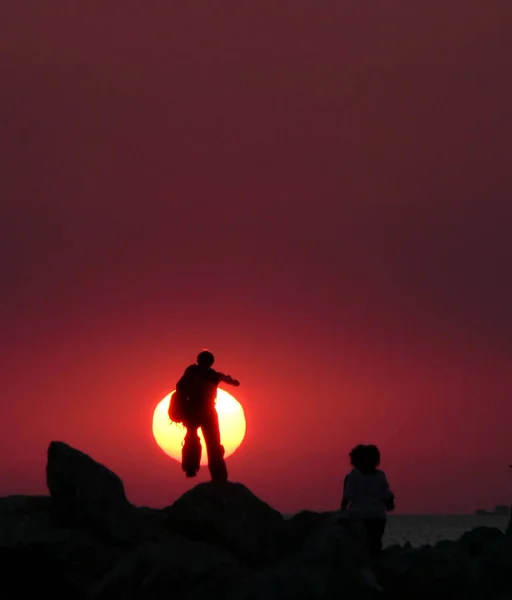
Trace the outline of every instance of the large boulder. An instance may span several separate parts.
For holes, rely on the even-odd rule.
[[[82,596],[79,591],[73,584],[67,570],[65,561],[47,552],[47,547],[43,544],[29,544],[12,547],[0,544],[0,562],[1,566],[0,589],[0,598],[26,598],[33,597],[35,592],[50,596],[53,600],[80,600]]]
[[[337,520],[338,513],[330,512],[317,512],[308,510],[304,510],[283,521],[281,526],[282,536],[282,543],[284,554],[292,554],[300,549],[308,538],[316,532]]]
[[[366,544],[366,533],[363,524],[346,519],[340,520],[334,512],[328,520],[319,527],[310,532],[292,559],[296,561],[312,564],[316,563],[328,566],[338,571],[347,568],[356,570],[369,561]]]
[[[466,581],[475,596],[488,599],[501,598],[505,595],[512,595],[512,540],[496,528],[478,528],[463,535],[459,540],[460,552],[467,552],[466,567]]]
[[[493,527],[477,527],[464,533],[458,540],[458,547],[461,552],[465,552],[470,557],[475,557],[485,553],[486,549],[497,541],[501,541],[504,537],[504,533],[499,528]]]
[[[418,600],[429,599],[442,592],[446,592],[446,597],[466,598],[461,587],[464,575],[465,563],[457,559],[457,550],[455,542],[448,542],[440,548],[426,546],[421,548],[403,547],[397,546],[385,550],[376,568],[376,573],[379,581],[391,597],[410,597]]]
[[[256,496],[242,484],[229,482],[225,483],[208,482],[200,484],[188,491],[166,509],[170,519],[173,529],[191,539],[197,539],[217,545],[230,551],[241,560],[253,565],[267,564],[277,559],[280,551],[280,538],[283,519],[282,515]]]
[[[51,527],[50,511],[51,505],[51,498],[48,496],[7,496],[0,499],[0,543],[8,546],[34,542],[44,539]]]
[[[506,530],[506,536],[512,538],[512,504],[510,508],[510,512],[509,521]]]
[[[374,597],[376,591],[370,587],[363,574],[363,567],[368,564],[365,547],[365,539],[364,530],[356,525],[340,523],[335,517],[331,517],[315,530],[311,530],[294,553],[262,570],[254,572],[238,583],[228,596],[228,600],[293,600],[298,599],[333,600],[339,598],[358,600]],[[309,517],[302,516],[309,521]]]
[[[48,512],[52,504],[51,496],[38,496],[16,495],[10,495],[0,498],[0,516],[7,515],[25,515]]]
[[[87,528],[106,541],[121,543],[135,543],[143,537],[139,524],[135,507],[128,502],[122,481],[116,474],[87,455],[62,442],[52,441],[49,446],[46,471],[48,488],[52,498],[52,507],[55,520],[59,525],[68,527]]]
[[[165,541],[174,534],[171,528],[171,522],[168,515],[164,510],[147,507],[136,507],[135,519],[139,534],[142,542]]]
[[[278,566],[274,566],[259,572],[254,573],[238,583],[225,600],[333,600],[337,597],[349,600],[356,600],[356,597],[344,594],[337,596],[333,594],[330,581],[326,574],[325,569],[317,565],[300,568],[292,564],[283,564]],[[360,596],[357,600],[364,600]]]
[[[170,597],[176,598],[185,596],[192,590],[197,588],[225,586],[226,581],[234,580],[244,572],[234,556],[224,550],[202,542],[194,542],[176,534],[163,542],[143,544],[123,556],[111,571],[90,590],[87,600],[124,600],[128,598],[150,600],[166,600]]]
[[[501,599],[503,594],[512,593],[512,542],[497,528],[479,527],[465,533],[456,541],[442,541],[431,547],[414,548],[398,547],[385,550],[377,568],[380,580],[391,595],[429,600],[436,595],[459,598],[463,600],[484,599],[488,600]]]
[[[73,593],[80,594],[111,567],[119,552],[119,548],[106,546],[92,533],[85,529],[72,529],[56,526],[51,514],[52,501],[50,497],[11,496],[0,499],[0,549],[4,566],[2,579],[5,589],[18,587],[26,589],[36,581],[40,581],[41,589],[45,589],[46,582],[55,581],[57,586],[73,589]],[[12,580],[13,573],[25,572],[34,573],[34,577],[17,583],[18,575]],[[49,575],[44,577],[37,575],[43,571]],[[59,572],[59,577],[53,577],[53,572]],[[56,593],[54,584],[49,587]],[[37,564],[37,568],[30,565]]]

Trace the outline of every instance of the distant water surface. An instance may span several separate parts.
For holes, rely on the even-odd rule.
[[[479,515],[389,515],[384,540],[384,547],[396,544],[402,545],[408,541],[415,547],[427,544],[434,544],[441,540],[456,540],[465,532],[479,526],[495,527],[505,531],[509,520],[509,516]]]
[[[509,518],[508,516],[483,515],[389,515],[383,542],[385,547],[398,544],[402,545],[408,542],[415,548],[426,544],[433,545],[442,540],[457,540],[461,535],[470,530],[480,526],[489,527],[495,527],[505,532]],[[293,514],[286,514],[285,518],[290,519]]]

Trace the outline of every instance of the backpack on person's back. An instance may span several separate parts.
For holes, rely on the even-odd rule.
[[[187,420],[193,417],[196,412],[202,409],[209,395],[216,395],[216,382],[212,383],[209,379],[210,372],[215,373],[212,369],[205,369],[196,364],[188,366],[183,375],[177,383],[175,392],[171,395],[168,412],[169,417],[172,422],[185,424]]]
[[[187,416],[188,401],[188,397],[184,394],[178,390],[177,390],[172,393],[170,398],[168,411],[168,415],[171,422],[179,424],[183,424],[186,420]]]

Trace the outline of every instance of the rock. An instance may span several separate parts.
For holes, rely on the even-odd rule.
[[[107,600],[125,599],[166,600],[170,594],[175,598],[189,591],[194,587],[212,583],[217,586],[227,580],[236,579],[243,571],[236,558],[226,551],[201,542],[193,542],[176,534],[165,542],[145,544],[123,556],[116,565],[89,593],[88,600]]]
[[[358,569],[368,561],[365,532],[362,524],[345,519],[340,521],[335,514],[331,514],[330,519],[317,528],[312,530],[293,556],[293,560],[310,564],[318,563],[329,566],[337,570],[348,568]]]
[[[262,599],[283,600],[299,598],[325,600],[341,598],[356,599],[373,598],[376,592],[369,587],[362,570],[367,563],[364,528],[359,524],[344,520],[340,521],[337,513],[303,514],[300,518],[307,531],[295,552],[261,571],[256,572],[238,583],[229,596],[229,600],[245,599],[250,600]],[[313,522],[317,523],[317,527],[309,527]]]
[[[93,533],[84,529],[69,529],[56,526],[51,514],[52,500],[50,496],[11,496],[0,499],[0,542],[1,554],[5,562],[2,566],[2,577],[7,587],[27,589],[37,581],[44,588],[49,586],[53,594],[57,594],[56,588],[51,583],[54,578],[57,585],[75,594],[81,595],[111,567],[119,552],[119,548],[104,546]],[[17,573],[22,572],[34,573],[35,580],[31,576],[20,584],[18,574],[13,581],[11,572],[4,571],[4,564]],[[30,566],[37,562],[37,568]]]
[[[467,551],[470,556],[476,556],[484,552],[485,547],[497,541],[501,541],[505,535],[500,529],[492,527],[477,527],[463,534],[459,539],[459,546],[466,551]]]
[[[0,563],[2,568],[0,582],[0,597],[21,598],[33,597],[35,590],[49,596],[54,600],[78,600],[82,597],[80,593],[73,585],[69,576],[64,562],[48,552],[46,546],[42,544],[30,544],[17,547],[0,546]]]
[[[51,509],[52,501],[51,496],[38,496],[16,495],[5,496],[0,498],[0,515],[8,515],[19,514],[26,515],[36,513],[47,512]]]
[[[511,504],[510,511],[510,515],[508,524],[506,530],[506,536],[512,538],[512,506]]]
[[[465,562],[457,559],[457,553],[450,555],[446,552],[440,552],[433,549],[427,549],[416,555],[416,560],[407,568],[404,578],[404,582],[410,590],[414,590],[415,597],[430,598],[435,594],[446,593],[450,595],[464,597],[464,589],[466,569]]]
[[[293,515],[291,518],[283,520],[281,527],[281,539],[282,555],[289,555],[298,551],[312,534],[322,528],[326,525],[336,520],[339,513],[327,512],[317,512],[306,510]]]
[[[362,524],[345,519],[340,521],[337,514],[333,514],[328,522],[311,533],[297,552],[286,560],[287,564],[294,565],[297,570],[306,570],[314,566],[322,569],[323,576],[329,583],[329,588],[334,596],[346,595],[351,593],[358,597],[369,591],[367,579],[361,570],[370,564],[370,559],[366,545],[366,532]]]
[[[332,593],[330,580],[326,575],[325,569],[317,565],[299,569],[296,565],[288,564],[269,568],[262,572],[258,572],[238,583],[225,599],[228,600],[333,600],[336,596]],[[350,600],[350,596],[342,595],[343,599]]]
[[[476,556],[474,555],[466,562],[467,568],[467,580],[472,589],[479,597],[486,598],[497,598],[507,594],[512,594],[512,539],[502,535],[501,537],[496,536],[493,540],[489,540],[485,545],[481,547],[479,552]]]
[[[295,514],[290,518],[286,520],[286,523],[298,530],[310,532],[331,522],[339,517],[339,511],[327,512],[317,512],[309,510],[304,510]]]
[[[52,530],[52,525],[50,515],[51,497],[11,496],[0,498],[0,543],[7,546],[40,541],[45,538],[48,532]]]
[[[418,553],[418,549],[406,548],[396,544],[395,546],[385,549],[380,558],[378,566],[380,572],[385,574],[386,578],[393,580],[402,578],[411,564],[416,560]]]
[[[70,527],[86,527],[106,540],[119,543],[135,543],[143,538],[135,508],[128,502],[121,479],[111,471],[85,454],[61,442],[52,441],[48,447],[47,483],[52,499],[52,506],[56,523]]]
[[[461,543],[475,542],[485,544],[493,543],[495,541],[500,540],[506,535],[503,531],[497,527],[483,526],[479,526],[467,531],[461,535],[458,541]]]
[[[48,450],[47,479],[50,496],[10,496],[0,499],[0,600],[37,595],[69,600],[260,600],[314,599],[325,600],[375,598],[380,594],[372,587],[363,525],[342,518],[341,513],[304,511],[287,519],[238,483],[197,485],[164,510],[133,506],[127,499],[120,477],[86,455],[61,442],[52,442]],[[460,539],[414,548],[409,544],[387,548],[374,566],[377,581],[385,586],[382,597],[428,600],[435,596],[471,600],[512,600],[512,524],[504,535],[498,528],[479,527],[465,533]]]
[[[105,546],[91,533],[85,530],[56,528],[49,517],[45,520],[26,519],[21,515],[12,516],[8,519],[2,518],[0,529],[0,546],[4,557],[8,556],[8,563],[17,572],[25,572],[28,567],[25,562],[36,561],[39,557],[44,556],[43,565],[47,565],[51,573],[53,568],[66,575],[66,585],[71,586],[76,593],[86,590],[109,570],[121,551],[117,546]]]
[[[167,512],[159,509],[155,509],[147,507],[136,507],[135,519],[143,542],[160,541],[165,541],[169,536],[173,534],[171,521]]]
[[[409,597],[420,600],[429,598],[443,590],[453,597],[459,598],[460,588],[457,581],[462,572],[463,565],[451,560],[448,548],[438,551],[433,548],[420,548],[398,547],[391,550],[385,550],[375,571],[380,582],[391,597]]]
[[[164,561],[159,564],[142,583],[140,590],[140,598],[154,600],[168,600],[170,590],[176,595],[180,595],[185,598],[194,597],[202,598],[206,597],[210,600],[215,597],[223,600],[226,594],[237,580],[247,573],[247,569],[230,553],[212,545],[201,542],[194,542],[184,539],[175,549],[174,553],[168,552]]]
[[[420,599],[429,599],[434,595],[444,594],[463,599],[483,598],[488,599],[497,597],[501,593],[512,591],[512,545],[498,528],[480,527],[467,532],[457,541],[443,541],[432,547],[417,548],[387,549],[379,563],[378,575],[386,590],[391,591],[397,596],[408,596]]]
[[[227,600],[294,600],[298,599],[311,600],[336,600],[340,598],[347,600],[362,600],[375,598],[376,594],[363,580],[361,571],[355,572],[347,579],[345,571],[337,572],[321,564],[303,565],[293,562],[287,562],[271,566],[264,570],[255,572],[251,576],[236,584],[227,597]]]
[[[280,539],[283,516],[257,497],[242,484],[229,482],[225,483],[208,482],[200,484],[183,494],[176,502],[166,509],[174,530],[189,538],[205,541],[226,549],[242,560],[254,565],[268,564],[278,557],[281,548]]]

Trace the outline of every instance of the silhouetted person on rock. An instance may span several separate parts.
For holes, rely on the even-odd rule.
[[[228,375],[215,371],[212,367],[215,359],[211,352],[204,350],[197,355],[197,362],[186,369],[176,386],[176,392],[171,401],[170,413],[171,420],[181,420],[187,429],[182,452],[182,468],[185,472],[187,477],[195,477],[199,469],[202,450],[197,430],[201,427],[206,446],[208,461],[208,466],[212,480],[225,482],[228,478],[227,470],[224,458],[224,448],[221,443],[218,415],[215,406],[218,384],[223,383],[239,387],[239,382]],[[173,399],[183,405],[182,414],[174,418],[171,410]]]
[[[341,508],[342,512],[348,510],[350,517],[361,521],[365,527],[368,549],[372,558],[378,557],[382,550],[382,541],[387,519],[387,512],[394,510],[394,494],[391,492],[387,478],[384,472],[378,469],[380,462],[380,453],[378,447],[373,445],[357,445],[349,454],[353,468],[345,478]]]

